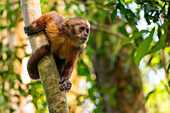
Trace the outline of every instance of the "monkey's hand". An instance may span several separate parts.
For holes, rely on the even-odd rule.
[[[71,88],[72,84],[71,83],[68,79],[65,79],[65,77],[61,77],[61,81],[60,79],[59,83],[62,84],[60,88],[61,91],[64,91],[64,89],[67,93]]]
[[[61,81],[60,79],[59,83],[62,84],[60,88],[61,91],[65,91],[64,90],[67,92],[70,90],[72,85],[70,81],[69,80],[70,77],[74,67],[74,65],[73,61],[71,62],[66,63],[66,64],[62,73],[61,74]]]

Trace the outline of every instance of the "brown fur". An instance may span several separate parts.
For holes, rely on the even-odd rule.
[[[49,45],[45,45],[41,47],[36,50],[30,57],[27,65],[27,69],[31,78],[34,79],[39,79],[39,76],[37,66],[40,60],[46,55],[50,53],[50,46]]]
[[[77,17],[65,20],[57,13],[53,11],[42,15],[42,16],[33,22],[29,25],[25,27],[24,28],[26,34],[29,35],[35,34],[41,31],[45,31],[45,33],[49,41],[50,45],[50,46],[41,47],[32,54],[28,63],[28,70],[30,77],[34,79],[38,79],[39,75],[37,69],[37,65],[41,58],[42,59],[46,54],[50,53],[48,52],[49,47],[51,47],[51,49],[50,49],[54,56],[61,78],[60,82],[62,85],[60,89],[60,90],[64,90],[68,91],[71,87],[71,83],[68,81],[72,72],[73,68],[77,61],[84,48],[85,44],[85,43],[88,39],[89,31],[90,26],[87,20],[81,17]]]

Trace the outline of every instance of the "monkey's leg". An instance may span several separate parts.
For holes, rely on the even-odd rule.
[[[57,13],[53,11],[52,12],[46,13],[41,16],[37,19],[27,26],[24,27],[24,30],[27,35],[30,35],[35,34],[39,32],[44,30],[45,32],[45,28],[49,26],[48,25],[53,28],[56,28],[59,23],[61,24],[62,21],[64,21],[62,17]]]
[[[40,78],[39,75],[38,71],[38,67],[37,67],[40,60],[45,56],[50,53],[50,47],[51,49],[50,45],[46,45],[42,46],[39,48],[33,53],[32,54],[29,59],[27,64],[27,68],[29,76],[33,79],[39,79]]]
[[[61,75],[61,81],[60,79],[59,83],[62,84],[60,88],[61,91],[65,91],[64,90],[67,92],[70,90],[72,85],[70,81],[69,80],[70,77],[72,73],[74,66],[72,63],[67,63],[65,67],[64,68],[63,73]]]
[[[35,34],[41,31],[45,30],[46,25],[48,22],[52,22],[50,21],[52,16],[54,16],[50,13],[46,13],[44,14],[37,19],[27,26],[24,27],[24,30],[27,35],[30,35]]]

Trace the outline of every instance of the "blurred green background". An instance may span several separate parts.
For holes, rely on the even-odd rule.
[[[170,72],[170,46],[169,48],[170,40],[170,2],[166,0],[83,0],[40,0],[42,13],[46,13],[52,11],[56,11],[66,19],[71,17],[80,16],[85,18],[91,23],[91,30],[89,40],[82,56],[74,70],[71,80],[73,86],[71,90],[67,95],[70,113],[154,113],[170,113]],[[28,39],[23,30],[24,25],[19,0],[0,0],[0,82],[0,113],[48,113],[47,105],[42,85],[40,80],[35,81],[30,79],[27,73],[26,66],[27,60],[31,53],[31,48]]]

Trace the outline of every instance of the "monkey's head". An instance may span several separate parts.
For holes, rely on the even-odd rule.
[[[63,29],[68,38],[69,38],[78,45],[84,44],[88,40],[90,31],[90,25],[88,21],[84,18],[80,17],[76,17],[74,18],[68,19],[64,21],[63,25]]]

